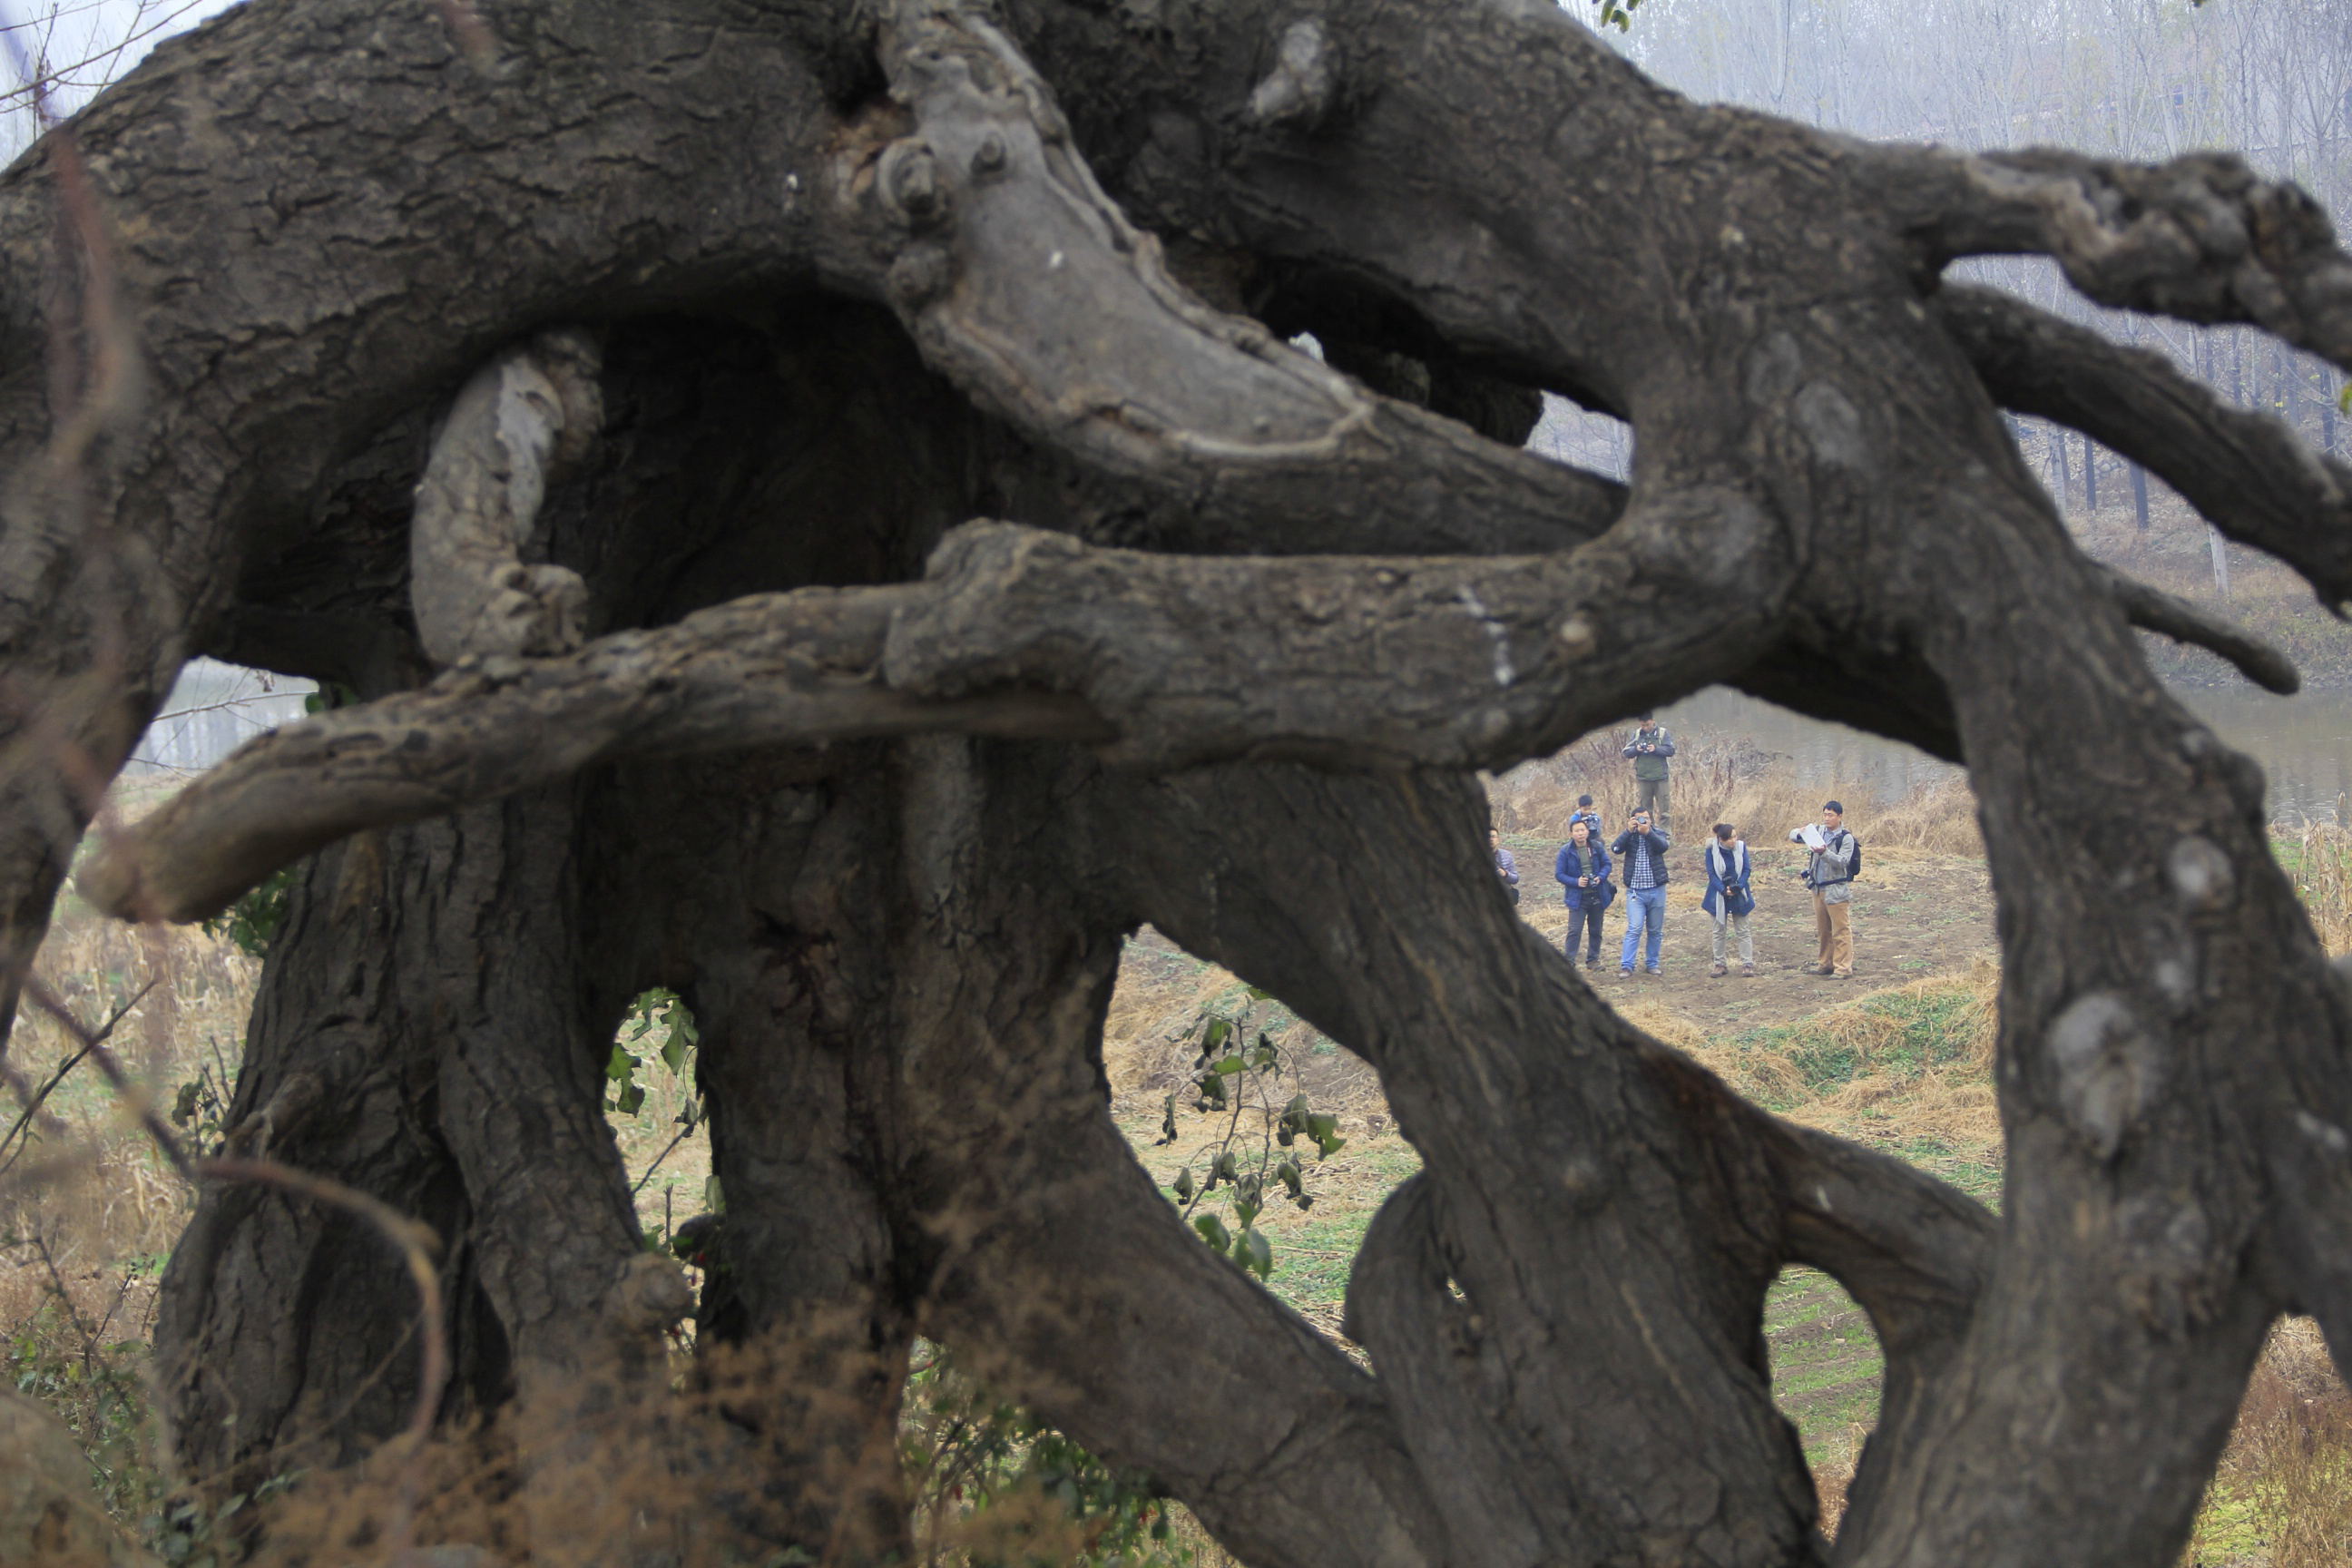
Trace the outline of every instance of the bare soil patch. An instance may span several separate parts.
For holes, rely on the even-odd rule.
[[[1758,908],[1750,919],[1759,975],[1742,979],[1734,953],[1729,976],[1710,979],[1712,921],[1701,907],[1705,875],[1694,868],[1701,848],[1695,837],[1675,844],[1660,975],[1617,976],[1627,901],[1621,896],[1604,914],[1601,969],[1588,975],[1600,994],[1624,1012],[1643,1004],[1666,1007],[1712,1038],[1796,1020],[1869,990],[1967,968],[1994,949],[1990,885],[1982,859],[1864,845],[1864,876],[1855,883],[1852,910],[1856,975],[1846,983],[1801,973],[1816,953],[1812,897],[1798,879],[1806,856],[1796,846],[1751,844]],[[1551,872],[1557,844],[1507,836],[1522,876],[1521,915],[1557,947],[1564,940],[1569,918]]]

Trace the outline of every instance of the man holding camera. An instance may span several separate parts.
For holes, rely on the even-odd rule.
[[[1654,723],[1653,713],[1643,712],[1622,754],[1633,762],[1639,809],[1653,814],[1660,829],[1670,829],[1670,816],[1667,760],[1675,754],[1675,744],[1666,727]]]
[[[1489,839],[1492,860],[1511,903],[1516,905],[1520,901],[1521,887],[1514,853],[1502,845],[1498,829],[1490,827]]]
[[[1628,924],[1622,949],[1620,977],[1629,978],[1646,935],[1645,970],[1650,975],[1661,974],[1661,951],[1669,874],[1665,858],[1671,840],[1664,829],[1653,829],[1650,812],[1639,808],[1632,814],[1629,826],[1611,847],[1611,854],[1623,869]]]

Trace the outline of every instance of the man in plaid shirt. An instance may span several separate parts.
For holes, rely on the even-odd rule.
[[[1630,817],[1630,826],[1610,847],[1624,870],[1628,922],[1621,953],[1621,978],[1631,977],[1636,951],[1645,932],[1647,937],[1644,968],[1650,975],[1659,974],[1668,871],[1665,858],[1670,838],[1663,829],[1653,829],[1650,812],[1637,809]]]

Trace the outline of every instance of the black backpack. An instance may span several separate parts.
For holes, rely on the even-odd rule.
[[[1841,829],[1850,840],[1852,850],[1847,875],[1843,880],[1850,882],[1859,879],[1863,870],[1862,845],[1858,837],[1847,830]]]

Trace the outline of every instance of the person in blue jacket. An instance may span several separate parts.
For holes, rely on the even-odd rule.
[[[1752,891],[1753,865],[1747,845],[1737,837],[1733,824],[1716,824],[1713,837],[1703,857],[1708,883],[1701,907],[1714,921],[1712,978],[1727,973],[1727,935],[1735,933],[1744,977],[1755,977],[1753,940],[1748,919],[1755,906]]]
[[[1571,820],[1570,842],[1559,850],[1555,862],[1555,878],[1563,887],[1564,900],[1570,914],[1564,948],[1571,964],[1575,961],[1580,935],[1585,938],[1587,968],[1599,966],[1602,914],[1615,894],[1610,856],[1589,823],[1580,817]]]

